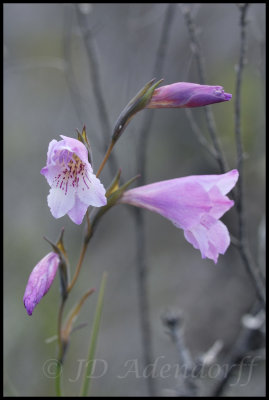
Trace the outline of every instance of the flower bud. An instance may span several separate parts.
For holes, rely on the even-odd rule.
[[[60,262],[60,258],[58,254],[54,252],[50,252],[37,264],[31,273],[27,284],[23,300],[26,309],[28,314],[31,315],[34,309],[41,299],[48,291],[55,277]]]
[[[228,93],[225,93],[222,86],[216,86],[202,85],[193,83],[183,82],[180,82],[169,85],[163,86],[159,88],[155,89],[150,101],[145,108],[155,109],[153,108],[187,108],[198,107],[225,101],[229,101],[232,97],[232,95]]]

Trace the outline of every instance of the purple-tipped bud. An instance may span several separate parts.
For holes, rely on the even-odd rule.
[[[54,279],[60,262],[60,258],[58,254],[53,252],[50,252],[37,264],[31,273],[27,284],[23,300],[26,309],[28,314],[31,315],[34,309],[41,299],[48,291]]]
[[[224,92],[223,86],[213,86],[203,85],[192,83],[183,82],[179,82],[169,85],[163,86],[159,88],[155,89],[154,93],[150,101],[146,107],[149,108],[175,108],[198,107],[216,103],[225,101],[229,101],[232,97],[232,95]]]

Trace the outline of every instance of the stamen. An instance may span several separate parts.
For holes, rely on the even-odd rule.
[[[86,181],[87,179],[89,183],[91,183],[85,165],[79,157],[75,153],[71,154],[68,150],[63,150],[58,156],[58,162],[65,167],[63,171],[54,178],[54,182],[55,186],[60,188],[60,189],[65,191],[65,195],[67,195],[69,185],[72,185],[74,188],[79,186],[80,176],[81,176],[85,186],[86,186],[86,189],[91,189]],[[85,189],[85,187],[82,187],[83,192]]]

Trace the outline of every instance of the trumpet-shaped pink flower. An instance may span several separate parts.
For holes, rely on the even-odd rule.
[[[146,108],[175,108],[198,107],[216,103],[230,100],[233,96],[229,93],[225,93],[222,86],[216,86],[202,85],[193,83],[183,82],[176,83],[160,87],[155,90],[152,97]]]
[[[46,178],[48,183],[51,187],[48,197],[48,204],[52,214],[55,218],[59,218],[67,214],[74,223],[81,224],[88,207],[91,205],[96,207],[100,207],[106,205],[107,201],[105,194],[105,189],[98,178],[94,174],[91,166],[88,160],[88,153],[86,148],[83,143],[78,140],[61,135],[63,139],[58,142],[56,140],[52,140],[49,145],[47,157],[47,165],[40,171]]]
[[[27,284],[23,300],[26,309],[28,314],[31,315],[34,309],[41,299],[48,291],[55,277],[60,261],[59,254],[52,252],[50,252],[37,264],[31,273]]]
[[[139,187],[126,191],[118,202],[125,203],[144,208],[158,213],[172,221],[178,227],[184,230],[185,238],[197,249],[201,251],[202,258],[208,258],[213,260],[217,264],[218,254],[224,254],[230,243],[230,236],[227,227],[218,219],[235,204],[225,195],[233,188],[237,181],[238,177],[238,170],[232,170],[224,174],[218,175],[210,175],[192,176],[174,179],[155,183]]]

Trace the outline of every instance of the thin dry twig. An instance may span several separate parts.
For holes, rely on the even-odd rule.
[[[101,84],[100,73],[100,67],[98,63],[98,59],[96,51],[95,42],[92,30],[89,21],[89,17],[88,13],[84,13],[79,4],[75,4],[76,12],[80,29],[81,31],[85,46],[89,64],[90,68],[89,67],[91,81],[93,86],[93,90],[96,103],[100,123],[102,128],[103,141],[103,145],[104,153],[107,149],[108,144],[111,140],[111,132],[112,132],[109,120],[109,117]],[[110,165],[109,169],[112,176],[118,171],[117,161],[113,152],[109,157],[108,162]]]
[[[206,76],[205,72],[204,61],[200,45],[195,27],[194,20],[189,6],[179,4],[187,27],[190,39],[190,46],[196,60],[197,67],[199,80],[201,84],[206,84]],[[216,128],[214,117],[212,110],[210,106],[203,107],[204,110],[209,133],[213,144],[214,152],[215,152],[214,157],[218,163],[221,172],[223,173],[227,171],[227,165],[220,143],[218,134]],[[210,147],[207,147],[208,151],[212,154],[212,151]],[[190,111],[187,116],[190,121]]]
[[[167,311],[162,317],[163,324],[168,328],[167,332],[170,336],[172,340],[175,344],[177,351],[179,360],[179,364],[184,368],[184,372],[181,377],[183,380],[183,386],[178,394],[180,397],[184,396],[190,397],[194,396],[196,397],[198,393],[198,388],[196,380],[199,374],[193,374],[196,366],[187,347],[185,343],[184,332],[184,320],[180,312]]]
[[[243,325],[239,332],[236,340],[232,347],[228,353],[223,363],[224,366],[221,371],[218,382],[214,387],[210,394],[210,397],[218,397],[222,396],[231,376],[234,371],[234,367],[238,366],[248,358],[248,354],[258,349],[262,346],[264,341],[264,337],[262,333],[260,328],[254,329]],[[251,314],[258,316],[260,311],[259,305],[255,304],[256,305],[252,306]]]
[[[239,4],[238,6],[240,13],[240,46],[239,61],[236,70],[235,108],[235,137],[237,153],[237,167],[239,174],[237,185],[236,207],[238,216],[238,225],[239,229],[238,236],[238,246],[237,246],[246,269],[255,287],[258,297],[265,307],[265,303],[264,284],[260,272],[252,258],[247,241],[246,230],[246,223],[244,199],[243,176],[244,173],[243,168],[243,155],[244,153],[243,148],[241,126],[241,94],[243,71],[245,63],[247,46],[246,29],[247,21],[246,16],[249,5],[250,4],[247,3],[243,4]]]
[[[63,39],[63,54],[66,64],[66,78],[74,108],[76,112],[81,124],[84,124],[83,118],[84,112],[84,107],[83,102],[78,86],[74,72],[72,67],[71,54],[71,33],[72,23],[73,11],[70,7],[66,7],[65,10],[64,26]]]

